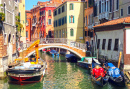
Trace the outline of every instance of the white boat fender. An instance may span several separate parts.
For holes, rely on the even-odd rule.
[[[43,71],[43,77],[45,74],[45,68]]]

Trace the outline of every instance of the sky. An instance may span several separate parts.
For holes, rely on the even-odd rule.
[[[46,1],[50,1],[48,0],[25,0],[25,10],[29,10],[33,8],[33,5],[37,5],[37,2],[40,1],[45,2]]]

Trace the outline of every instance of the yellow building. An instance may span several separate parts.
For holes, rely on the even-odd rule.
[[[20,18],[20,22],[23,26],[23,28],[21,30],[21,36],[20,41],[23,41],[23,43],[26,43],[26,24],[25,26],[26,22],[25,17],[26,19],[25,14],[25,0],[20,0],[19,7],[19,12]]]
[[[83,7],[84,3],[83,5],[84,2],[78,1],[68,1],[66,2],[65,2],[58,7],[54,10],[54,30],[55,38],[66,38],[70,40],[72,40],[78,42],[84,42],[83,39],[83,16],[84,18],[83,13],[84,13],[83,10],[84,10]]]

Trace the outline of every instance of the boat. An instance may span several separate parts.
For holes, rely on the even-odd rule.
[[[36,52],[35,54],[29,57],[25,57],[24,59],[15,59],[15,62],[14,63],[20,62],[18,65],[14,66],[9,66],[8,70],[7,71],[8,76],[9,80],[9,83],[19,84],[21,85],[33,83],[41,81],[44,75],[45,75],[45,71],[47,67],[47,63],[39,57],[38,56],[38,45],[40,41],[41,40],[38,40],[32,44],[29,48],[27,48],[26,52],[27,52],[32,48],[35,46]]]
[[[92,63],[91,68],[92,66],[91,71],[91,77],[93,82],[100,86],[105,86],[108,82],[109,76],[107,76],[107,74],[104,70],[100,65],[101,64],[96,63],[92,58]],[[97,72],[93,72],[95,71],[99,71]],[[96,58],[95,60],[97,60]],[[96,69],[97,70],[95,70],[95,69]]]
[[[58,55],[57,54],[59,53],[55,50],[50,50],[50,54]]]
[[[91,67],[92,62],[92,58],[95,59],[97,58],[95,57],[84,57],[79,61],[78,60],[77,65],[84,68],[90,69]],[[97,59],[97,61],[95,60],[98,64],[99,63]]]
[[[122,71],[120,71],[120,69],[116,67],[111,63],[106,63],[105,66],[107,70],[109,77],[110,75],[109,82],[111,83],[118,86],[123,86],[121,87],[125,86],[125,80],[124,75]]]
[[[77,62],[77,57],[75,55],[71,54],[66,54],[65,57],[68,62]]]

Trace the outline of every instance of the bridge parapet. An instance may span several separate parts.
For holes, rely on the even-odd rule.
[[[76,42],[75,41],[64,38],[43,38],[41,39],[40,40],[40,44],[44,44],[43,43],[47,44],[54,43],[52,44],[56,43],[65,44],[71,47],[75,47],[81,49],[86,50],[86,44],[82,43]]]

